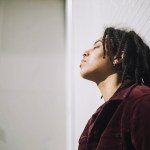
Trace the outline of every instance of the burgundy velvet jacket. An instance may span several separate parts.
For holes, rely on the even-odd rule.
[[[110,100],[104,103],[92,116],[88,122],[79,140],[79,145],[78,150],[150,150],[150,88],[142,85],[133,84],[124,88],[120,88],[110,99]]]

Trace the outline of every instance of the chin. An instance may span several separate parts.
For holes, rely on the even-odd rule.
[[[80,74],[82,78],[93,81],[91,75],[91,73],[87,72],[82,72],[81,70]]]

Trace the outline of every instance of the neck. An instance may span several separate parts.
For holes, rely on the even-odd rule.
[[[110,99],[120,86],[121,85],[121,81],[117,73],[113,74],[109,76],[104,80],[98,83],[97,85],[102,94],[105,101],[108,101]]]

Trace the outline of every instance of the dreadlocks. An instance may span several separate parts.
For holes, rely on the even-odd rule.
[[[125,79],[130,79],[135,82],[140,84],[144,84],[148,86],[150,86],[150,50],[149,48],[144,42],[138,34],[137,34],[133,31],[128,31],[117,29],[111,27],[106,29],[103,36],[104,58],[107,50],[109,55],[112,56],[112,53],[115,57],[116,55],[116,59],[119,59],[122,52],[124,52],[124,57],[121,64],[117,65],[116,68],[117,69],[119,74],[121,74],[122,82],[123,83]]]

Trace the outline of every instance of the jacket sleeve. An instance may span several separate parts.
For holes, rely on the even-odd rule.
[[[136,102],[132,111],[131,120],[130,119],[131,138],[133,145],[135,148],[135,150],[150,150],[150,95],[147,95],[140,97]]]

